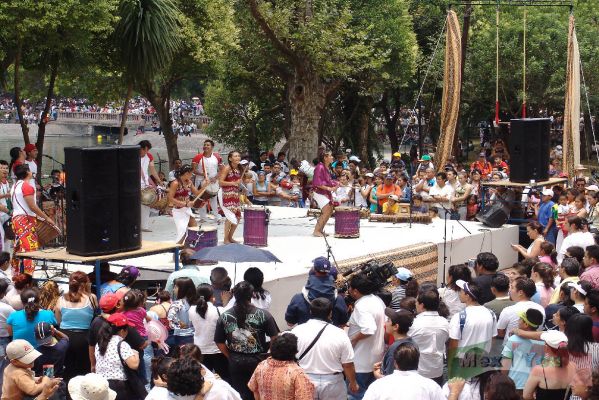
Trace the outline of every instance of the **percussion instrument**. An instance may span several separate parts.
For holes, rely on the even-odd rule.
[[[266,247],[268,244],[268,228],[270,213],[270,211],[264,207],[252,206],[244,208],[244,244],[247,245],[257,247]]]
[[[360,213],[359,208],[351,207],[336,207],[335,212],[335,237],[340,238],[358,238],[360,235]]]
[[[149,206],[154,203],[157,199],[157,192],[155,188],[153,187],[148,187],[141,189],[141,201],[142,205]]]
[[[190,248],[196,251],[200,250],[207,247],[213,247],[217,246],[218,241],[217,236],[217,232],[216,227],[190,227],[187,229],[187,233],[185,241],[185,247]]]
[[[400,215],[391,215],[375,214],[371,214],[369,220],[371,222],[381,222],[404,223],[408,223],[410,220],[410,216],[402,214]],[[427,224],[432,222],[431,216],[427,214],[414,213],[412,216],[412,223],[422,223]]]
[[[167,207],[168,203],[168,194],[165,190],[160,187],[147,187],[141,190],[141,204],[149,207],[158,210],[163,210]]]
[[[310,217],[314,217],[318,218],[321,214],[322,213],[320,209],[314,208],[309,208],[307,212],[307,216]],[[360,211],[360,218],[363,219],[368,219],[370,215],[370,213],[369,209],[363,207],[359,209]],[[335,211],[333,211],[333,218],[335,215]]]
[[[35,231],[38,237],[38,242],[41,248],[42,247],[54,240],[58,237],[61,233],[60,229],[56,226],[46,221],[45,219],[37,218],[36,221]]]

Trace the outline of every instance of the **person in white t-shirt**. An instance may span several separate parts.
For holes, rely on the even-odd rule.
[[[205,179],[209,179],[210,183],[208,187],[208,191],[215,194],[218,190],[219,186],[218,181],[218,175],[222,168],[222,159],[220,155],[214,151],[214,140],[206,139],[203,144],[203,152],[196,155],[192,161],[192,166],[196,187],[200,187]],[[210,197],[209,202],[212,214],[218,223],[222,218],[218,212],[218,208],[217,195]],[[207,216],[207,205],[199,208],[199,212],[201,220],[205,220]]]
[[[0,160],[0,251],[10,251],[10,241],[6,239],[4,230],[2,225],[10,219],[10,211],[8,208],[8,201],[10,198],[10,183],[8,182],[9,166],[8,162],[4,160]]]
[[[545,309],[539,304],[529,299],[536,293],[536,285],[531,279],[524,277],[518,277],[511,282],[510,287],[510,298],[517,303],[502,309],[497,325],[499,339],[503,338],[504,345],[514,329],[518,328],[520,319],[519,312],[528,310],[530,308],[538,310],[542,313],[544,320],[545,316]]]
[[[385,305],[379,297],[373,294],[375,287],[364,274],[355,274],[350,281],[348,293],[355,301],[354,308],[348,324],[348,335],[354,348],[354,362],[359,389],[356,393],[349,391],[347,396],[351,400],[362,399],[365,390],[374,380],[373,365],[382,360],[385,348],[384,338],[385,312]]]
[[[432,207],[436,207],[441,218],[449,218],[449,212],[452,207],[451,199],[454,197],[454,190],[452,186],[447,183],[447,174],[444,172],[439,172],[436,176],[436,184],[430,188],[429,193],[430,198],[428,201],[432,202]]]
[[[38,167],[36,159],[38,154],[38,150],[35,144],[30,143],[24,146],[24,151],[26,155],[26,159],[25,159],[24,163],[28,165],[34,179],[35,179],[38,173]]]
[[[143,189],[154,185],[149,178],[153,177],[155,183],[161,182],[154,166],[154,158],[149,151],[152,147],[151,143],[147,140],[143,140],[139,142],[140,150],[140,162],[141,172],[140,180],[141,188]],[[150,207],[142,204],[141,207],[141,226],[142,232],[151,232],[149,225]]]
[[[565,257],[567,249],[571,247],[576,246],[586,249],[587,246],[594,245],[595,243],[593,236],[590,232],[583,232],[583,222],[581,217],[569,217],[564,226],[568,231],[568,235],[564,238],[558,251],[557,260],[559,266]]]
[[[458,280],[456,284],[459,288],[460,300],[467,305],[464,310],[454,315],[451,319],[449,325],[449,345],[448,352],[452,358],[452,353],[456,357],[453,361],[458,360],[463,357],[466,352],[473,349],[479,349],[487,353],[491,351],[492,340],[497,334],[497,322],[494,312],[479,304],[478,299],[480,296],[480,289],[475,283],[468,283],[462,280]]]
[[[409,342],[404,342],[399,345],[394,354],[396,369],[393,374],[382,377],[371,384],[366,391],[363,398],[365,400],[445,400],[441,387],[433,380],[422,376],[417,372],[420,354],[416,344]]]
[[[348,337],[343,330],[330,323],[333,305],[330,300],[321,297],[310,301],[310,309],[311,319],[294,327],[291,332],[296,335],[298,342],[298,351],[297,355],[299,364],[309,377],[315,388],[315,398],[331,400],[347,400],[347,391],[344,379],[344,373],[349,383],[350,390],[357,392],[358,388],[355,375],[355,369],[353,361],[354,355],[354,350]]]

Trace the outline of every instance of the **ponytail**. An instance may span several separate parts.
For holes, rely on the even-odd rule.
[[[80,301],[82,297],[82,290],[90,281],[88,275],[81,271],[75,271],[70,275],[69,280],[69,292],[65,296],[65,300],[76,303]]]
[[[205,319],[208,307],[208,303],[214,295],[212,287],[208,284],[203,284],[198,286],[197,291],[198,299],[196,305],[196,311],[198,315]]]
[[[35,317],[40,310],[39,301],[39,290],[36,288],[30,288],[25,290],[21,294],[21,300],[23,304],[23,308],[25,312],[27,321],[34,321]]]
[[[107,348],[110,341],[114,335],[118,335],[119,332],[127,329],[127,326],[121,327],[114,326],[107,322],[101,325],[98,331],[97,338],[97,342],[99,349],[100,354],[103,356],[106,354]]]

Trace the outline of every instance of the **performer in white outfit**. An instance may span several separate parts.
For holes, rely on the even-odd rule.
[[[222,167],[222,159],[218,153],[213,152],[214,144],[213,140],[207,139],[203,145],[203,153],[198,154],[193,158],[192,163],[193,174],[195,178],[195,186],[199,189],[207,178],[209,183],[206,190],[215,195],[209,198],[211,213],[218,223],[221,219],[218,212],[217,193],[219,188],[218,175]],[[206,204],[204,204],[199,210],[201,220],[205,220],[207,215]]]
[[[6,201],[10,199],[10,185],[7,179],[9,172],[9,164],[4,160],[0,160],[0,251],[10,251],[10,241],[5,239],[5,233],[2,225],[10,219],[10,211],[8,208],[8,202]]]
[[[143,140],[139,142],[140,150],[140,154],[141,172],[140,177],[141,189],[151,186],[155,186],[155,182],[160,182],[160,180],[154,166],[153,156],[148,152],[152,147],[150,142],[147,140]],[[141,228],[142,232],[152,232],[149,228],[149,217],[151,208],[142,204],[141,207]],[[154,182],[149,178],[154,177]]]
[[[168,193],[169,204],[173,206],[172,213],[176,228],[177,235],[176,240],[177,243],[182,243],[188,228],[197,226],[197,222],[193,216],[191,208],[194,205],[191,196],[201,196],[208,185],[208,181],[204,181],[200,189],[196,189],[192,180],[192,167],[188,165],[184,165],[174,173],[176,178],[169,186],[169,195]]]

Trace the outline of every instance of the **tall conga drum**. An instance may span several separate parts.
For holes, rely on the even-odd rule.
[[[266,247],[268,244],[268,228],[270,211],[263,207],[246,207],[244,210],[244,244],[247,245],[257,247]]]
[[[355,207],[342,207],[335,207],[335,237],[340,238],[359,238],[360,234],[360,209]]]
[[[218,241],[217,236],[217,232],[216,227],[189,227],[187,231],[187,235],[185,241],[185,247],[198,251],[204,248],[209,247],[213,247],[217,246]]]

